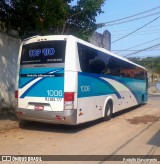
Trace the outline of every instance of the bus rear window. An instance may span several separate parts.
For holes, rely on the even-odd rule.
[[[21,65],[30,64],[38,64],[55,63],[64,63],[65,58],[66,42],[67,41],[44,41],[42,42],[38,42],[27,44],[22,46],[21,61]]]

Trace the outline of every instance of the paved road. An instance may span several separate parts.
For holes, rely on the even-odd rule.
[[[105,122],[100,120],[85,124],[75,127],[58,125],[54,125],[41,123],[34,123],[26,125],[23,129],[15,129],[0,133],[0,154],[7,155],[7,154],[18,155],[60,155],[64,154],[69,155],[127,155],[125,154],[131,155],[135,154],[140,155],[160,155],[160,95],[151,95],[146,105],[136,108],[131,109],[128,111],[119,113],[113,116],[112,120]]]

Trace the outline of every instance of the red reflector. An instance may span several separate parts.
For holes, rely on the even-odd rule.
[[[58,115],[56,115],[56,120],[61,120],[61,117]]]
[[[44,110],[44,106],[35,106],[35,108],[33,109],[38,110]]]
[[[24,114],[21,112],[17,112],[17,116],[20,117]]]
[[[18,98],[18,90],[16,90],[15,93],[15,98]]]
[[[64,101],[74,101],[74,92],[65,92],[64,95]]]

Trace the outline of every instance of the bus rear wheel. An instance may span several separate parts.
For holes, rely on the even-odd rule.
[[[106,105],[105,110],[104,121],[107,121],[111,119],[113,111],[113,104],[111,100],[109,100]]]

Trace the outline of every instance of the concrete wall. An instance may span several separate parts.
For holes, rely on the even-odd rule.
[[[13,107],[14,107],[15,103],[14,95],[16,78],[17,68],[17,64],[18,54],[20,43],[21,42],[20,39],[15,38],[7,35],[7,34],[0,32],[0,108]]]
[[[89,42],[99,47],[104,48],[110,51],[111,49],[111,35],[109,31],[107,30],[105,30],[103,34],[102,34],[95,32],[91,37],[89,40]]]

